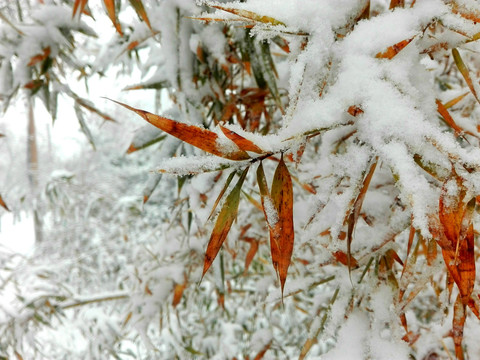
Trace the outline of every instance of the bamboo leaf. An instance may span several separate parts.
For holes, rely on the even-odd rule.
[[[263,358],[265,354],[269,349],[271,345],[271,340],[269,343],[264,346],[262,350],[258,351],[260,352],[255,356],[254,360],[259,360],[263,359]]]
[[[353,238],[353,234],[354,228],[360,214],[361,208],[372,177],[376,167],[378,160],[377,158],[370,168],[368,173],[363,182],[362,187],[354,203],[353,208],[350,214],[348,219],[347,240],[347,249],[348,263],[349,273],[351,270],[351,243]]]
[[[214,204],[207,220],[208,222],[214,213],[217,206],[224,194],[228,188],[236,172],[234,171],[232,171],[230,175],[228,177],[223,188],[219,194]]]
[[[471,79],[469,71],[462,58],[459,52],[455,47],[453,50],[452,48],[452,54],[457,67],[461,73],[465,80],[470,90],[474,96],[476,100],[480,103],[480,100],[476,92],[472,79]]]
[[[106,121],[116,122],[113,118],[99,110],[89,101],[85,99],[81,98],[77,96],[75,99],[78,104],[84,108],[96,114],[101,117]]]
[[[134,8],[140,18],[143,19],[149,28],[149,29],[153,31],[148,17],[142,2],[141,0],[129,0],[131,4]]]
[[[119,34],[120,36],[124,36],[120,25],[117,19],[115,8],[115,0],[104,0],[104,3],[107,10],[107,13],[110,19],[116,30]]]
[[[391,0],[390,4],[389,9],[393,9],[397,7],[404,7],[405,5],[405,1],[403,0]]]
[[[437,109],[438,113],[442,116],[445,122],[446,123],[454,130],[455,134],[458,138],[463,131],[463,129],[458,126],[453,119],[447,109],[442,103],[439,99],[436,99]]]
[[[245,273],[247,273],[249,267],[252,261],[258,250],[259,245],[259,241],[257,239],[251,238],[244,238],[243,240],[249,243],[250,245],[249,251],[248,251],[245,259],[244,272]]]
[[[123,89],[123,91],[136,90],[142,89],[140,90],[149,89],[155,89],[159,90],[169,86],[169,82],[165,80],[164,81],[154,82],[148,82],[140,84],[130,86]]]
[[[185,279],[183,283],[181,284],[175,284],[172,302],[172,306],[175,308],[180,302],[182,298],[183,294],[184,291],[187,285],[187,279],[185,275]]]
[[[275,26],[279,25],[286,26],[284,23],[273,18],[272,17],[259,15],[251,11],[240,9],[232,8],[215,4],[210,4],[206,3],[211,7],[225,11],[255,22],[260,22],[265,24],[269,24]]]
[[[469,92],[467,92],[451,100],[444,104],[445,108],[448,109],[451,107],[455,106],[458,102],[460,102],[463,98],[469,94]]]
[[[202,278],[211,266],[228,234],[229,231],[237,215],[241,189],[249,168],[247,167],[243,172],[234,188],[228,196],[218,216],[208,244],[205,256]]]
[[[76,14],[79,9],[79,13],[82,13],[84,10],[87,4],[88,0],[75,0],[73,7],[72,19]]]
[[[259,154],[263,154],[264,152],[263,150],[256,145],[251,141],[245,138],[233,131],[228,129],[223,126],[220,126],[220,128],[227,138],[228,138],[236,144],[241,150],[254,152]]]
[[[135,108],[117,101],[110,100],[136,113],[150,123],[160,129],[175,137],[200,149],[217,156],[232,160],[245,160],[250,158],[246,152],[242,150],[226,152],[225,150],[219,148],[217,143],[218,135],[211,131],[192,125],[179,122]]]
[[[443,237],[438,242],[442,250],[443,257],[449,273],[457,285],[464,304],[467,304],[471,296],[475,281],[475,264],[474,243],[473,214],[475,206],[475,198],[472,198],[467,204],[465,201],[466,189],[461,178],[455,173],[452,177],[446,180],[443,186],[439,201],[439,216],[440,222],[443,228]]]
[[[461,295],[459,294],[454,305],[454,311],[452,329],[452,335],[455,347],[455,352],[457,360],[463,360],[464,356],[462,346],[463,334],[466,317],[466,307],[462,300]]]
[[[32,57],[27,65],[28,66],[30,67],[35,65],[40,62],[45,60],[49,57],[51,52],[51,48],[49,47],[45,47],[47,48],[44,48],[42,53]]]
[[[389,47],[383,52],[377,53],[375,57],[378,58],[382,58],[391,59],[394,57],[410,43],[414,38],[413,36],[412,38],[401,41]]]
[[[135,133],[131,143],[126,153],[129,154],[139,150],[143,149],[161,141],[167,136],[162,131],[157,128],[153,127],[149,124],[145,124],[144,126],[135,131]]]
[[[95,151],[96,149],[94,139],[86,122],[84,118],[83,114],[81,110],[78,106],[79,105],[75,104],[74,108],[82,131],[85,135]]]
[[[294,242],[293,206],[293,189],[291,177],[282,155],[280,162],[276,169],[272,183],[271,197],[275,208],[278,214],[278,223],[280,227],[279,237],[275,239],[270,245],[277,248],[276,253],[280,255],[276,261],[272,258],[273,264],[279,276],[281,285],[282,295],[283,296],[284,285],[286,280],[289,265],[290,265]]]
[[[0,206],[4,208],[5,210],[10,211],[10,210],[7,205],[3,199],[1,195],[0,196]]]
[[[162,177],[162,174],[154,174],[154,175],[150,177],[143,191],[143,203],[145,204],[149,199],[155,189],[159,183]]]

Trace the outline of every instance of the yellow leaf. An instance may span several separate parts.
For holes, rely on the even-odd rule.
[[[212,7],[218,9],[235,14],[236,15],[252,21],[264,23],[276,26],[276,25],[280,25],[285,26],[285,24],[284,23],[273,18],[272,17],[259,15],[253,12],[247,10],[232,8],[227,7],[219,5],[209,5]]]

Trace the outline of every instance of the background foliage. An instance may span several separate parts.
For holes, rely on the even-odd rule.
[[[176,358],[241,359],[309,358],[336,359],[396,359],[479,358],[479,292],[475,289],[480,158],[479,141],[479,71],[480,7],[475,0],[372,1],[368,0],[300,1],[195,2],[186,0],[122,1],[13,0],[0,4],[0,100],[7,116],[0,124],[0,164],[4,170],[0,191],[0,213],[33,214],[36,242],[27,256],[0,247],[0,357],[24,359]],[[50,138],[51,125],[40,129],[46,110],[54,127],[66,119],[83,134],[73,155],[61,154]],[[19,135],[13,119],[19,114],[26,119],[26,134]]]

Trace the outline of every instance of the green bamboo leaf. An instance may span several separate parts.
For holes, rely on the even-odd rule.
[[[237,215],[239,202],[240,198],[241,188],[246,177],[249,167],[247,167],[243,172],[234,188],[227,197],[218,217],[210,238],[205,255],[204,266],[202,278],[211,266],[228,234],[229,231]]]
[[[453,50],[452,48],[452,54],[457,67],[461,73],[465,80],[470,90],[478,102],[480,103],[480,100],[475,90],[473,82],[471,78],[470,73],[461,56],[459,52],[455,47]]]
[[[235,174],[235,171],[232,171],[232,172],[228,177],[223,188],[219,194],[214,204],[207,220],[208,222],[212,216],[218,204],[226,191],[232,180]]]
[[[85,135],[92,146],[95,151],[96,149],[95,143],[91,133],[84,118],[84,116],[81,110],[77,104],[75,104],[74,109],[82,131]]]

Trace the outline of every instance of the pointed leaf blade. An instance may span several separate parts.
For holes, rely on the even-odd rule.
[[[149,29],[153,31],[147,14],[141,0],[130,0],[131,5],[132,5],[140,18],[146,23],[149,28]]]
[[[377,158],[370,168],[369,172],[365,178],[363,182],[362,187],[354,203],[353,208],[350,214],[348,219],[347,240],[347,256],[349,272],[351,271],[351,243],[353,239],[353,233],[355,225],[358,220],[363,202],[378,161]]]
[[[1,195],[0,196],[0,206],[4,208],[5,210],[10,211],[10,210],[7,205],[3,199]]]
[[[257,239],[251,238],[242,239],[250,244],[249,252],[248,250],[245,260],[244,271],[244,273],[247,273],[249,267],[258,250],[259,245],[259,241]]]
[[[274,26],[279,25],[285,26],[284,23],[273,18],[272,17],[259,15],[251,11],[246,10],[242,9],[232,8],[215,4],[207,4],[214,8],[222,10],[253,21],[269,24]]]
[[[453,50],[452,48],[452,54],[457,67],[461,73],[465,80],[470,90],[474,96],[476,100],[480,103],[480,100],[475,89],[470,73],[461,56],[459,52],[455,47]]]
[[[214,213],[217,206],[224,194],[228,188],[235,174],[235,171],[232,171],[232,172],[228,177],[223,188],[219,194],[214,204],[207,220],[208,222]]]
[[[281,230],[279,238],[272,245],[278,247],[279,257],[276,267],[280,280],[283,295],[283,292],[289,266],[290,265],[294,242],[293,204],[293,188],[291,176],[285,163],[282,156],[279,164],[276,169],[272,183],[272,189],[271,196],[279,217],[278,221]]]
[[[246,152],[242,150],[226,152],[218,147],[217,143],[218,135],[211,131],[192,125],[179,122],[135,108],[117,101],[110,100],[136,113],[150,123],[160,129],[175,137],[200,149],[217,156],[232,160],[246,160],[250,158]]]
[[[412,38],[404,40],[401,41],[389,47],[383,52],[377,53],[375,57],[378,58],[383,58],[391,60],[394,57],[410,43],[414,38],[413,36]]]
[[[118,22],[115,9],[115,0],[104,0],[104,3],[107,10],[107,13],[110,19],[116,30],[119,34],[120,36],[124,36],[120,25]]]
[[[261,196],[261,201],[263,210],[270,235],[270,243],[272,262],[274,268],[278,276],[278,265],[280,261],[280,252],[279,241],[281,234],[281,224],[279,221],[279,217],[278,212],[274,204],[269,191],[262,163],[260,163],[257,169],[257,181]]]
[[[457,360],[463,360],[464,356],[462,346],[463,335],[465,322],[466,318],[466,307],[462,300],[461,296],[459,294],[454,305],[454,311],[452,329],[452,334],[455,347],[455,352]]]
[[[264,152],[263,150],[256,145],[251,141],[245,138],[233,131],[228,129],[224,126],[220,126],[220,128],[227,138],[228,138],[236,144],[241,150],[254,152],[259,154],[263,154]]]
[[[240,198],[241,188],[246,177],[249,168],[246,168],[243,172],[234,188],[227,197],[218,217],[210,238],[205,255],[204,266],[202,276],[202,278],[211,266],[228,234],[229,231],[237,215],[239,202]]]

